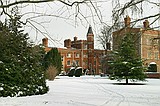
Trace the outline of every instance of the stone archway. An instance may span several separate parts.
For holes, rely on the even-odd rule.
[[[148,72],[157,72],[157,64],[155,62],[151,62],[148,66]]]

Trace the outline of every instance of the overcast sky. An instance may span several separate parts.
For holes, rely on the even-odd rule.
[[[95,41],[97,39],[97,35],[100,34],[100,27],[101,29],[102,25],[100,22],[99,18],[94,16],[96,13],[93,8],[91,10],[91,5],[87,5],[83,4],[80,5],[80,13],[81,13],[86,17],[87,21],[83,18],[81,14],[78,14],[77,19],[73,13],[74,13],[78,11],[75,6],[71,7],[68,7],[63,4],[58,2],[52,2],[54,3],[49,3],[29,5],[22,5],[22,10],[20,7],[19,12],[22,14],[26,14],[22,17],[22,21],[30,17],[34,17],[42,14],[38,14],[43,12],[43,15],[49,14],[47,15],[55,15],[53,16],[47,16],[49,17],[44,16],[33,18],[30,20],[34,26],[36,26],[40,31],[44,32],[48,32],[47,34],[43,34],[39,32],[36,32],[33,28],[27,27],[25,27],[26,32],[28,32],[30,36],[31,40],[37,44],[39,44],[42,42],[42,38],[47,37],[49,38],[49,46],[54,47],[63,47],[64,43],[63,45],[65,39],[69,39],[73,40],[73,37],[76,36],[80,39],[86,39],[86,35],[88,30],[89,25],[91,25],[93,29],[95,37]],[[100,13],[97,9],[98,14],[102,14],[101,21],[102,21],[110,25],[112,24],[112,16],[111,18],[112,12],[112,0],[94,0],[97,2],[96,7],[98,7],[100,11]],[[153,7],[155,6],[150,6],[146,3],[147,4],[143,4],[145,9],[144,13],[142,17],[153,13],[158,10]],[[131,17],[132,21],[133,20],[140,17],[142,15],[137,14],[135,17]],[[96,41],[95,46],[97,48],[101,48],[101,46]],[[126,15],[130,15],[132,13],[126,13]],[[124,2],[123,3],[127,1],[125,0],[120,0]],[[44,26],[44,28],[40,25],[40,24]],[[52,41],[56,39],[56,42]],[[156,1],[160,1],[160,0],[153,0]],[[81,20],[78,19],[81,18]],[[142,22],[139,23],[142,24]]]
[[[97,34],[101,32],[99,32],[101,24],[100,25],[100,20],[96,17],[93,18],[89,8],[84,4],[80,5],[80,11],[83,15],[87,17],[87,21],[79,14],[77,17],[76,19],[74,14],[76,11],[75,7],[68,7],[63,4],[56,2],[57,3],[52,3],[36,5],[29,6],[31,7],[29,9],[27,5],[27,7],[20,10],[20,12],[27,13],[31,11],[34,11],[38,13],[50,14],[55,15],[55,16],[41,17],[33,19],[33,23],[39,27],[41,31],[44,31],[44,29],[40,26],[38,24],[34,23],[34,21],[42,22],[51,38],[49,38],[49,46],[63,47],[64,43],[63,45],[65,39],[69,39],[73,40],[73,37],[77,35],[78,39],[83,39],[85,40],[89,25],[91,25],[93,29],[95,37],[96,40],[97,38]],[[111,1],[113,0],[104,0],[104,2],[99,2],[97,5],[101,11],[101,14],[103,14],[103,18],[102,19],[103,21],[108,23],[111,24],[112,5]],[[50,37],[46,34],[45,36],[38,32],[38,33],[32,29],[26,27],[27,32],[29,32],[30,37],[34,43],[35,42],[37,44],[41,43],[41,39],[45,37]],[[35,16],[35,14],[31,13],[26,15],[23,18],[24,20],[29,17],[31,16]],[[95,43],[95,45],[98,49],[99,48],[97,43]],[[53,40],[56,40],[60,42],[53,42]],[[94,15],[95,15],[95,11],[92,10]],[[77,19],[80,18],[83,20],[81,20]],[[57,16],[61,16],[59,17],[55,17]],[[94,20],[94,24],[93,22]],[[51,39],[52,37],[52,41]]]

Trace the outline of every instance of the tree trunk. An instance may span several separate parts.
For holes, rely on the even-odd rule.
[[[128,86],[128,78],[126,76],[126,83]]]

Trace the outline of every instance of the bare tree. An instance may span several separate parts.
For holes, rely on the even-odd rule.
[[[82,20],[83,19],[77,16],[79,16],[83,17],[85,19],[88,17],[98,17],[99,21],[103,23],[102,19],[102,15],[98,5],[96,5],[100,2],[108,2],[106,1],[101,0],[103,1],[96,0],[98,1],[90,0],[0,0],[0,9],[1,15],[4,14],[5,14],[9,16],[11,15],[7,12],[8,8],[11,8],[15,6],[24,7],[28,5],[33,4],[36,6],[36,4],[38,4],[45,3],[49,5],[49,3],[56,3],[58,2],[63,4],[68,7],[68,10],[70,6],[71,7],[75,8],[75,12],[73,13],[76,19]],[[159,20],[160,16],[160,2],[159,0],[125,0],[126,1],[124,4],[124,0],[116,0],[112,0],[113,8],[113,16],[112,14],[113,20],[113,24],[114,26],[118,26],[118,24],[122,18],[123,17],[128,13],[130,13],[135,16],[135,15],[140,14],[144,14],[142,13],[146,10],[144,8],[149,5],[153,5],[152,6],[151,8],[155,8],[159,9],[159,11],[154,12],[152,15],[150,15],[138,18],[134,21],[133,22],[133,23],[139,21],[150,18],[154,18],[152,22],[150,23],[152,24],[158,20]],[[82,11],[81,7],[82,5],[86,5],[90,10],[90,11],[92,14],[92,16],[87,16],[83,14],[82,15]],[[43,15],[47,15],[48,14],[40,14],[39,12],[39,15],[34,17],[30,17],[25,23],[29,21],[29,19],[35,18]],[[48,15],[49,16],[61,17],[62,16],[58,16],[49,14]],[[148,5],[145,4],[147,3]],[[67,17],[62,17],[65,18]]]
[[[88,20],[88,18],[92,17],[94,23],[94,20],[98,20],[101,21],[102,17],[96,1],[88,0],[0,0],[0,17],[11,18],[9,19],[13,18],[13,15],[11,11],[16,8],[17,9],[19,10],[19,17],[22,19],[18,21],[28,27],[30,27],[36,31],[36,32],[40,33],[45,36],[50,37],[50,39],[52,39],[52,41],[56,41],[53,39],[51,38],[48,32],[46,26],[45,28],[44,24],[49,23],[53,19],[49,19],[48,17],[52,17],[60,19],[63,19],[67,21],[72,21],[73,19],[76,27],[76,25],[79,21],[80,22],[83,24],[85,20],[85,23],[89,23]],[[86,10],[87,8],[87,13],[84,13],[84,6]],[[39,21],[40,20],[40,16],[43,20]],[[46,8],[46,10],[41,9],[43,8]],[[27,10],[23,10],[26,8],[27,8]],[[56,11],[55,9],[56,7]],[[89,10],[89,14],[88,12]]]
[[[102,27],[100,32],[101,32],[98,36],[98,40],[102,46],[104,50],[110,50],[111,49],[111,45],[109,44],[111,44],[112,36],[111,37],[112,33],[111,26],[107,26],[105,25]]]
[[[104,54],[101,58],[101,62],[102,66],[101,64],[102,72],[105,74],[109,74],[109,69],[108,65],[109,57],[108,50],[111,50],[111,45],[112,35],[111,37],[112,33],[111,26],[107,26],[105,25],[101,28],[101,32],[98,36],[98,40],[102,46],[105,51],[105,56]]]
[[[102,34],[99,37],[98,35],[98,39],[100,43],[103,47],[103,49],[106,49],[106,46],[108,42],[106,42],[107,38],[108,38],[108,34],[116,30],[118,30],[125,27],[124,23],[124,19],[128,14],[132,19],[131,24],[132,26],[130,27],[132,27],[140,23],[140,22],[145,20],[148,19],[150,20],[150,26],[153,25],[152,29],[153,28],[159,28],[160,30],[160,0],[112,0],[112,26],[111,24],[109,28],[108,26],[110,25],[106,24],[105,23],[105,27],[106,27],[104,31],[106,31],[106,35]],[[148,12],[149,11],[151,12]]]
[[[123,0],[112,0],[113,8],[113,12],[112,10],[113,14],[112,13],[113,21],[113,25],[114,29],[116,29],[122,27],[122,21],[126,15],[132,15],[133,19],[133,21],[131,22],[133,26],[140,21],[147,19],[150,19],[152,22],[149,24],[151,25],[157,22],[158,24],[159,25],[153,27],[155,28],[159,28],[160,26],[160,0],[126,0],[125,4],[124,2],[122,3]],[[151,12],[148,12],[149,11]],[[146,13],[148,14],[145,14]]]
[[[12,19],[12,15],[10,11],[15,7],[19,10],[22,10],[27,7],[32,7],[31,11],[24,12],[20,11],[20,15],[22,20],[20,22],[27,26],[34,28],[37,32],[39,32],[44,35],[44,36],[49,35],[46,28],[44,25],[46,22],[50,23],[51,19],[48,20],[48,18],[46,20],[42,21],[36,21],[39,20],[39,17],[53,17],[64,19],[68,21],[70,21],[74,20],[75,22],[75,27],[79,22],[82,24],[86,26],[86,23],[90,23],[90,19],[92,16],[92,21],[96,26],[97,24],[97,19],[100,24],[105,23],[107,27],[108,25],[103,18],[102,10],[101,9],[101,5],[105,4],[102,2],[107,2],[110,0],[0,0],[0,11],[1,17],[4,16]],[[122,23],[123,18],[127,15],[131,14],[134,19],[132,19],[132,25],[135,25],[135,23],[139,22],[146,19],[151,19],[150,25],[151,25],[158,22],[159,20],[159,24],[154,28],[159,28],[160,26],[160,0],[111,0],[113,9],[112,12],[112,23],[110,30],[113,31],[118,29],[122,27],[124,27]],[[152,10],[156,9],[157,11],[150,12],[153,14],[144,14],[146,11],[147,6],[150,6],[151,5],[150,10]],[[42,4],[49,7],[44,11],[43,12],[38,10],[40,8],[44,8],[44,6],[42,6]],[[56,14],[53,12],[54,8],[52,4],[58,5],[57,7],[58,7]],[[85,7],[85,11],[87,10],[88,11],[84,13],[84,9]],[[48,10],[52,10],[52,12],[48,12]],[[58,8],[59,4],[61,4],[60,8],[59,6]],[[51,37],[50,39],[54,41]]]

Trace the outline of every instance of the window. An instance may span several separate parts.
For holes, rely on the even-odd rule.
[[[148,69],[148,72],[157,72],[157,65],[154,61],[153,63],[155,64],[151,64],[150,62]]]
[[[94,65],[96,65],[96,61],[94,61]]]
[[[71,57],[71,53],[67,53],[67,57],[70,58]]]
[[[150,45],[150,38],[147,38],[146,40],[146,44],[149,45]]]
[[[67,61],[67,66],[70,66],[71,64],[70,60]]]
[[[76,65],[79,66],[79,60],[76,60]]]
[[[79,56],[79,53],[76,53],[75,56],[77,58],[79,58],[80,54]]]
[[[147,54],[147,58],[150,59],[151,59],[152,55],[151,51],[148,51]]]
[[[87,65],[87,63],[83,61],[83,65],[81,66]]]
[[[88,61],[86,60],[83,61],[83,66],[87,66],[88,65]]]
[[[83,49],[87,49],[87,44],[84,44],[84,45]]]
[[[156,39],[157,40],[152,40],[152,44],[154,45],[158,45],[158,40]]]
[[[86,58],[88,57],[87,54],[84,54],[83,57]]]
[[[154,54],[156,60],[160,59],[159,58],[159,52],[155,52],[155,56]]]

